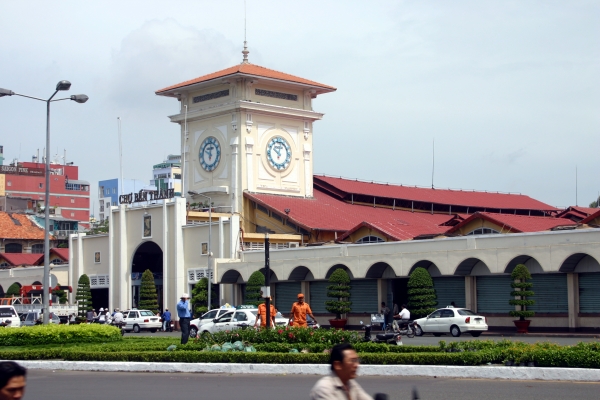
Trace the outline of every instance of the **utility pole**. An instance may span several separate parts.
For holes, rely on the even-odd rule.
[[[270,328],[271,323],[270,306],[270,270],[269,239],[268,232],[265,235],[265,284],[267,291],[265,294],[266,314],[266,325],[267,329]]]

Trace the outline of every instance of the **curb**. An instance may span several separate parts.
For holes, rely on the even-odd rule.
[[[79,371],[130,372],[202,373],[217,374],[257,374],[280,375],[327,375],[330,371],[329,365],[325,364],[251,364],[229,363],[153,363],[131,362],[87,362],[65,361],[35,361],[25,360],[17,362],[28,369]],[[415,376],[461,378],[524,380],[570,381],[600,381],[600,369],[566,368],[509,367],[501,366],[434,366],[412,365],[362,365],[359,369],[359,376]]]

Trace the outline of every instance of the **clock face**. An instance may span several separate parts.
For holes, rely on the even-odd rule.
[[[289,166],[291,159],[291,150],[289,145],[287,141],[283,138],[278,136],[273,138],[268,142],[267,149],[267,158],[270,164],[274,169],[279,170],[285,170]]]
[[[200,163],[203,169],[209,172],[214,171],[218,165],[221,157],[221,148],[219,143],[217,139],[211,136],[212,137],[208,137],[202,142],[199,153],[199,157]]]

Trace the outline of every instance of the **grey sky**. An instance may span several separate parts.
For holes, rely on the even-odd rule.
[[[315,172],[344,177],[423,186],[431,185],[432,138],[436,140],[435,187],[520,192],[556,206],[575,205],[575,167],[579,177],[578,204],[586,206],[597,197],[600,186],[600,80],[600,3],[593,1],[434,1],[247,1],[248,38],[251,62],[337,87],[339,91],[318,97],[314,108],[327,115],[314,125]],[[244,31],[244,0],[214,1],[4,1],[0,3],[0,87],[39,97],[49,96],[58,80],[67,79],[74,84],[68,94],[85,93],[90,97],[89,103],[59,102],[52,106],[52,153],[67,151],[69,160],[80,166],[80,178],[90,181],[95,202],[97,181],[119,176],[117,117],[122,117],[124,177],[149,181],[152,166],[179,149],[179,129],[166,118],[179,110],[177,101],[155,96],[154,90],[240,63]],[[16,97],[0,99],[0,139],[8,162],[16,157],[28,162],[37,149],[43,150],[45,135],[45,103]]]

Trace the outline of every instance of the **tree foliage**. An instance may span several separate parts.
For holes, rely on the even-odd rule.
[[[139,309],[149,310],[155,313],[159,311],[159,305],[158,305],[156,288],[152,272],[147,268],[142,275],[140,291],[140,300],[138,306]]]
[[[407,285],[408,289],[408,309],[410,310],[412,319],[420,318],[428,315],[435,310],[435,306],[437,305],[437,298],[433,284],[432,278],[427,270],[421,267],[417,267],[411,274]]]
[[[85,274],[80,276],[78,281],[78,285],[76,293],[76,300],[78,308],[78,316],[84,318],[86,317],[87,312],[92,310],[92,300],[89,277]]]
[[[92,229],[91,227],[89,234],[99,234],[108,233],[109,231],[109,219],[105,219],[102,221],[92,225]]]
[[[533,296],[534,292],[530,290],[534,285],[530,282],[526,282],[531,279],[531,275],[527,267],[523,264],[518,264],[511,273],[511,277],[514,281],[510,286],[515,290],[511,291],[511,295],[518,298],[509,300],[509,304],[515,306],[519,306],[519,310],[508,312],[513,317],[519,317],[522,322],[526,318],[533,317],[536,313],[533,311],[527,311],[527,307],[535,304],[535,300],[528,300],[527,297]]]
[[[20,295],[20,288],[19,284],[15,282],[11,285],[9,287],[6,292],[6,296],[9,297],[19,297]]]
[[[265,277],[263,273],[259,271],[255,271],[250,277],[246,286],[246,294],[245,296],[246,300],[246,304],[259,306],[258,305],[263,303],[264,301],[261,296],[261,287],[265,285]]]
[[[192,295],[191,304],[193,312],[194,318],[198,318],[199,317],[208,310],[208,278],[204,277],[197,283],[195,285],[192,291]]]
[[[66,294],[65,291],[57,287],[52,290],[52,294],[57,298],[57,302],[60,304],[66,304],[68,299]]]
[[[348,313],[351,311],[352,302],[347,300],[350,296],[350,278],[346,270],[342,268],[337,268],[331,275],[329,279],[330,285],[327,286],[327,296],[335,300],[327,300],[325,303],[327,311],[335,314],[337,319],[341,319],[341,315]]]

